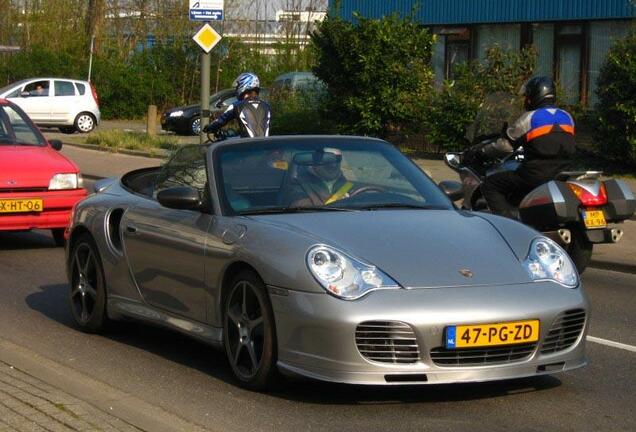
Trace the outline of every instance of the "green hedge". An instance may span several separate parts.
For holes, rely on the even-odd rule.
[[[610,50],[603,66],[600,71],[597,90],[599,101],[596,107],[597,112],[597,124],[595,136],[595,145],[598,152],[603,156],[625,163],[636,164],[636,31],[625,38],[616,42]]]
[[[324,112],[328,119],[336,123],[340,132],[384,137],[396,131],[402,132],[416,127],[430,94],[433,73],[430,62],[434,37],[429,31],[411,20],[392,15],[378,20],[356,16],[356,23],[347,22],[336,17],[327,17],[312,36],[312,47],[317,61],[313,71],[329,88]]]

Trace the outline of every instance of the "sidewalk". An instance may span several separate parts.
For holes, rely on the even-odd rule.
[[[52,360],[29,349],[4,339],[0,336],[0,432],[11,431],[47,431],[51,432],[74,431],[102,431],[203,432],[205,429],[161,408],[89,376],[64,364]]]
[[[161,159],[104,152],[68,145],[63,148],[62,152],[76,162],[84,175],[88,178],[98,178],[114,176],[118,176],[135,169],[160,165],[164,161]],[[591,265],[592,267],[636,273],[636,221],[629,220],[619,226],[624,230],[624,238],[618,244],[610,244],[596,245]],[[450,180],[458,180],[457,174],[449,168],[440,160],[414,159],[415,163],[425,170],[435,181]],[[632,191],[636,192],[636,179],[625,179]]]
[[[121,431],[139,431],[141,430],[115,417],[101,411],[87,403],[74,398],[60,390],[24,372],[9,364],[0,361],[0,431]]]

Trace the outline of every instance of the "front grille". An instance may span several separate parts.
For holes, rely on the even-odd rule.
[[[0,188],[0,194],[3,193],[25,193],[40,192],[44,192],[48,191],[48,188],[44,187],[34,187],[30,188]]]
[[[549,354],[564,350],[572,346],[580,336],[585,324],[586,314],[583,309],[576,309],[561,313],[555,320],[551,328],[542,345],[540,352],[542,354]]]
[[[430,354],[433,361],[436,365],[445,366],[471,366],[487,364],[504,364],[519,361],[530,357],[536,348],[536,343],[502,347],[488,348],[460,349],[447,349],[443,347],[438,347],[431,350]]]
[[[415,334],[412,329],[408,324],[397,321],[368,321],[359,324],[356,329],[356,345],[359,351],[366,359],[378,362],[391,363],[415,363],[419,358],[419,350]]]

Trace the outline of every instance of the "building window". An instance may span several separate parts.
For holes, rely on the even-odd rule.
[[[488,49],[497,46],[505,50],[518,50],[521,45],[521,25],[517,24],[503,24],[499,25],[483,25],[477,26],[476,31],[475,45],[476,49],[476,58],[481,61],[485,60]]]
[[[585,33],[583,24],[564,24],[555,26],[555,77],[561,88],[564,94],[562,100],[566,104],[575,104],[579,102],[586,102],[587,89],[586,85],[587,81],[587,75],[581,72],[586,70]]]
[[[471,33],[469,28],[456,28],[452,29],[442,29],[441,34],[445,35],[445,49],[444,74],[446,79],[453,79],[455,75],[456,67],[469,61],[471,57]]]
[[[598,98],[596,94],[597,82],[600,70],[613,43],[618,39],[625,37],[633,27],[633,21],[603,21],[601,22],[594,22],[590,23],[589,31],[590,47],[590,57],[588,75],[588,104],[591,108],[598,102]]]
[[[537,64],[535,72],[535,75],[541,75],[553,78],[554,48],[554,24],[532,24],[532,44],[537,51]]]

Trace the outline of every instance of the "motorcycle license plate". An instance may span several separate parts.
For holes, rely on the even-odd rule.
[[[603,210],[585,210],[583,215],[584,217],[584,221],[586,228],[590,229],[597,228],[605,228],[607,225]]]
[[[446,327],[446,348],[450,349],[482,347],[488,346],[509,345],[536,342],[539,338],[539,320],[522,321],[476,325],[464,325],[450,326]]]
[[[42,199],[5,199],[0,201],[0,213],[10,213],[33,212],[43,212],[43,204]]]

